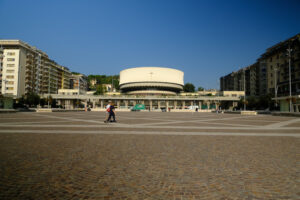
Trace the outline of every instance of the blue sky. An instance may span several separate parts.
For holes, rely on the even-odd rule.
[[[254,63],[259,56],[269,47],[281,41],[300,33],[300,1],[294,0],[209,0],[205,1],[199,0],[73,0],[66,1],[60,0],[43,1],[36,0],[0,0],[0,39],[20,39],[46,52],[50,58],[74,71],[86,74],[105,74],[109,75],[118,74],[122,70],[130,67],[147,66],[161,66],[175,68],[185,72],[184,82],[192,82],[196,87],[201,86],[205,88],[218,88],[218,80],[222,76]]]

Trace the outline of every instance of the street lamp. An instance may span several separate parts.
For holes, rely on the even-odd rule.
[[[242,70],[244,71],[244,112],[246,109],[246,80],[245,76],[246,74],[245,75],[246,69]]]
[[[290,112],[292,112],[292,94],[291,79],[291,56],[292,48],[291,50],[290,45],[288,49],[287,48],[288,53],[289,63],[289,104]]]
[[[277,94],[278,90],[277,81],[277,73],[278,69],[276,66],[274,69],[274,80],[275,78],[274,82],[275,86],[274,85],[275,97],[275,108],[276,110],[278,105],[277,102]]]

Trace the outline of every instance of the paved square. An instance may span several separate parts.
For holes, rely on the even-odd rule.
[[[300,118],[272,116],[267,115],[245,116],[229,114],[195,113],[125,112],[117,114],[118,123],[104,124],[104,112],[73,112],[71,113],[28,113],[0,114],[0,199],[300,199],[299,176]]]

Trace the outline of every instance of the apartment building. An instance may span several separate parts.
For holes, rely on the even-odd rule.
[[[241,69],[225,76],[220,78],[220,90],[223,91],[244,91],[247,84],[244,84],[245,80],[247,83],[247,79],[249,82],[249,69],[244,68],[246,69]],[[249,93],[248,89],[245,93]]]
[[[0,96],[2,93],[2,89],[1,91],[2,87],[2,74],[3,60],[4,57],[3,53],[3,49],[0,45]]]
[[[245,87],[246,91],[246,95],[256,96],[260,96],[268,94],[275,94],[275,88],[278,96],[288,96],[289,92],[289,57],[287,49],[292,49],[292,52],[290,56],[291,64],[291,73],[292,91],[292,95],[300,94],[300,34],[299,34],[275,45],[267,49],[265,53],[260,56],[254,64],[244,68],[240,70],[229,74],[220,78],[220,85],[221,91],[226,91],[243,90],[243,85],[242,87],[244,77],[245,75],[246,85]]]
[[[87,91],[88,87],[88,81],[87,76],[86,76],[82,74],[76,73],[77,74],[73,73],[72,73],[70,77],[70,89],[79,89],[81,91]]]
[[[264,61],[266,66],[266,87],[267,93],[275,94],[275,89],[277,89],[277,96],[289,96],[289,58],[291,63],[291,81],[292,95],[300,94],[300,34],[295,36],[277,44],[267,49],[265,53],[260,57],[260,60]],[[288,53],[289,49],[291,50],[291,54]]]
[[[1,89],[1,93],[7,95],[13,96],[14,98],[18,98],[25,94],[32,92],[39,94],[48,94],[46,93],[56,94],[59,89],[70,88],[70,79],[71,73],[68,68],[59,65],[54,61],[50,59],[46,53],[40,50],[35,47],[31,46],[24,42],[19,40],[0,40],[0,45],[3,49],[3,56]]]

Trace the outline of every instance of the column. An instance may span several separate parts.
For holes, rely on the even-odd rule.
[[[218,102],[215,102],[216,111],[217,110],[219,110],[219,106]]]
[[[152,111],[152,100],[149,100],[150,111],[151,109]]]
[[[233,105],[232,103],[233,108],[237,106],[237,102],[234,102],[233,100]]]
[[[136,104],[136,100],[133,101],[133,106],[137,105]]]
[[[101,100],[100,102],[101,106],[101,110],[103,107],[103,100]]]
[[[85,111],[87,111],[87,101],[85,101],[87,100],[83,101]]]
[[[203,109],[202,108],[202,101],[199,101],[199,110]]]
[[[185,107],[185,100],[183,100],[182,103],[182,109],[186,108]]]
[[[193,106],[194,102],[192,100],[191,102],[191,106]]]
[[[95,108],[95,104],[96,106],[95,101],[93,98],[92,102],[93,104],[93,108]]]
[[[160,101],[158,99],[157,104],[158,102],[158,109],[160,109]]]
[[[210,101],[207,101],[207,109],[210,109]]]
[[[120,109],[120,100],[117,100],[117,108]]]
[[[127,110],[128,108],[128,100],[123,100],[125,101],[125,106]]]
[[[169,101],[166,101],[166,108],[168,112],[169,109]]]
[[[177,102],[178,101],[174,100],[174,109],[177,109]]]

